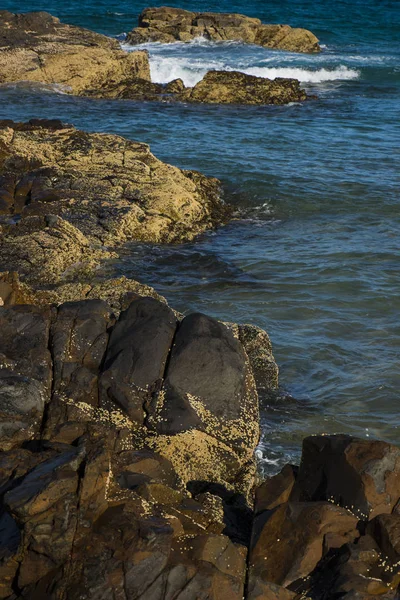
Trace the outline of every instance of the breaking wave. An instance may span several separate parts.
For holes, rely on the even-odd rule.
[[[299,67],[284,67],[236,66],[227,65],[225,61],[207,61],[195,58],[157,55],[150,55],[150,65],[152,81],[159,83],[165,83],[178,78],[182,79],[186,86],[192,86],[199,82],[209,70],[218,70],[228,71],[238,70],[250,75],[274,79],[278,77],[293,78],[297,79],[301,82],[317,84],[330,81],[358,79],[361,71],[341,65],[335,68],[308,69]]]

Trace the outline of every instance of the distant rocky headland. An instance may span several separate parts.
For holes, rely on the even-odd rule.
[[[58,19],[45,12],[15,14],[0,10],[0,84],[31,82],[55,86],[66,93],[83,96],[169,102],[173,101],[234,104],[284,104],[307,100],[307,95],[297,80],[281,78],[272,80],[234,72],[210,72],[193,88],[186,88],[181,79],[162,85],[151,81],[148,53],[143,50],[124,52],[115,39],[78,27],[61,23]]]
[[[235,41],[259,45],[264,47],[295,52],[315,53],[321,50],[316,36],[308,30],[301,28],[293,28],[288,25],[270,24],[264,24],[258,19],[239,14],[231,14],[207,12],[196,12],[170,7],[146,8],[139,17],[138,27],[132,30],[127,37],[128,43],[137,44],[145,42],[154,42],[169,43],[178,41],[187,42],[200,37],[213,41]]]

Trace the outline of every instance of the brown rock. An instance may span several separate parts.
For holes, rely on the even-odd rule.
[[[283,587],[270,582],[265,582],[258,578],[252,578],[247,590],[246,600],[293,600],[297,597],[295,593]]]
[[[184,91],[179,97],[184,100],[190,102],[234,104],[266,105],[270,104],[279,105],[296,102],[306,101],[307,97],[306,93],[300,87],[299,81],[295,79],[276,78],[272,80],[234,71],[210,71],[195,86]]]
[[[0,66],[0,83],[6,83],[22,81],[30,81],[61,86],[64,91],[80,95],[96,92],[101,95],[102,86],[109,87],[112,83],[119,85],[136,77],[150,81],[150,73],[147,53],[143,51],[128,53],[121,50],[117,41],[102,35],[74,26],[61,23],[58,19],[45,12],[14,14],[7,11],[0,11],[0,37],[1,41]]]
[[[254,577],[283,586],[287,586],[296,581],[309,575],[323,556],[323,545],[325,536],[330,533],[339,534],[342,538],[342,544],[359,536],[356,526],[358,519],[342,508],[326,503],[295,503],[289,502],[258,516],[255,520],[253,527],[253,540],[250,555],[250,581]]]
[[[304,440],[301,464],[291,498],[303,501],[317,501],[328,500],[348,509],[363,520],[368,520],[381,513],[390,513],[400,497],[400,449],[385,442],[360,439],[344,435],[331,436],[311,436]]]
[[[318,600],[334,600],[339,597],[348,600],[371,600],[378,597],[383,600],[395,600],[400,579],[398,568],[394,569],[380,553],[379,549],[374,540],[368,535],[363,535],[357,543],[347,544],[336,550],[330,552],[322,559],[313,573],[305,581],[294,584],[290,587],[303,597],[309,597]]]
[[[381,514],[374,518],[367,526],[367,531],[376,541],[380,548],[389,569],[394,569],[396,564],[398,570],[400,563],[400,515],[396,514]]]
[[[140,14],[138,27],[132,30],[127,37],[128,42],[132,44],[138,44],[150,41],[156,41],[164,43],[179,41],[187,42],[201,36],[212,41],[224,41],[231,40],[260,45],[266,47],[298,52],[320,52],[318,40],[310,31],[303,29],[293,29],[287,25],[265,25],[258,19],[238,14],[214,13],[209,12],[201,13],[168,7],[161,7],[157,8],[147,8]]]
[[[256,489],[255,496],[255,502],[254,509],[256,515],[266,510],[271,510],[288,501],[295,482],[295,468],[291,465],[285,465],[280,473],[266,480]]]

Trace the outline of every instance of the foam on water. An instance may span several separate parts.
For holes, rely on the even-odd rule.
[[[187,57],[182,58],[157,55],[152,55],[150,59],[151,79],[158,83],[165,83],[178,78],[182,79],[186,86],[192,86],[199,82],[208,71],[215,70],[231,71],[238,70],[247,74],[272,79],[279,77],[294,78],[304,83],[319,83],[329,81],[357,79],[360,75],[360,71],[348,68],[344,65],[331,69],[324,68],[316,70],[297,67],[284,67],[234,66],[226,64],[223,60],[217,60],[207,61],[203,59]]]

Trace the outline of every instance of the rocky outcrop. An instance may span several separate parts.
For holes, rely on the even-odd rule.
[[[249,556],[249,572],[248,599],[253,600],[264,598],[331,600],[338,598],[371,600],[376,597],[395,600],[400,580],[400,531],[398,513],[400,494],[400,449],[385,442],[359,439],[344,435],[330,436],[314,436],[304,439],[301,465],[298,469],[287,465],[281,473],[263,483],[256,492],[252,539]]]
[[[92,299],[45,307],[14,304],[10,294],[18,302],[18,279],[6,273],[0,279],[5,302],[0,311],[2,334],[0,341],[0,525],[0,597],[73,599],[117,597],[132,598],[205,597],[243,599],[251,509],[248,503],[254,481],[254,450],[258,440],[258,402],[252,370],[245,350],[231,328],[198,313],[181,319],[164,303],[151,297],[127,296],[119,319],[104,300]],[[35,293],[22,284],[23,295]]]
[[[141,599],[206,598],[213,600],[290,600],[395,599],[400,581],[400,449],[387,443],[343,436],[313,436],[305,440],[300,468],[288,465],[280,473],[255,488],[254,450],[258,439],[258,404],[254,376],[267,366],[262,386],[275,387],[276,377],[269,377],[272,358],[268,336],[256,328],[221,323],[201,314],[178,316],[160,299],[141,294],[125,281],[125,293],[118,292],[116,282],[85,288],[86,299],[49,305],[41,291],[41,307],[18,302],[39,301],[37,293],[10,273],[0,274],[0,329],[0,598],[15,600],[56,597],[65,600],[120,597]],[[116,308],[90,294],[103,290]]]
[[[287,25],[271,25],[263,24],[258,18],[251,18],[243,15],[205,12],[201,13],[170,7],[161,7],[157,8],[147,8],[140,14],[138,26],[128,34],[127,41],[132,44],[140,44],[146,42],[154,42],[169,43],[177,41],[187,42],[196,38],[201,37],[215,41],[226,41],[231,40],[260,45],[265,47],[296,52],[319,52],[320,48],[317,37],[306,29],[298,28],[292,28]]]
[[[176,101],[185,102],[219,104],[268,105],[282,105],[294,102],[301,102],[309,99],[305,91],[300,88],[300,83],[297,79],[281,78],[269,79],[245,74],[241,72],[229,71],[210,71],[192,88],[186,88],[181,80],[174,80],[167,84],[159,84],[136,79],[120,84],[111,82],[103,87],[100,93],[101,97],[151,101],[176,102]],[[100,95],[96,91],[90,95]]]
[[[305,91],[301,89],[299,81],[295,79],[279,78],[272,80],[233,71],[209,71],[203,79],[192,88],[187,89],[179,95],[179,99],[190,102],[230,104],[269,105],[267,104],[279,105],[304,101],[308,98]]]
[[[160,242],[172,242],[190,240],[206,229],[225,222],[230,213],[229,208],[221,201],[218,181],[193,171],[184,171],[159,161],[145,144],[130,141],[115,135],[86,133],[59,122],[37,121],[21,124],[5,121],[0,123],[0,212],[2,223],[0,233],[0,269],[18,271],[27,280],[48,284],[70,279],[91,271],[100,261],[113,255],[113,249],[129,240]]]
[[[121,50],[117,41],[100,34],[74,26],[61,23],[58,19],[45,12],[36,12],[20,14],[14,14],[7,11],[0,11],[0,83],[8,83],[22,81],[29,81],[62,86],[63,91],[80,95],[86,95],[95,91],[100,95],[103,86],[112,82],[116,85],[121,85],[125,82],[134,78],[150,81],[150,73],[148,55],[143,51],[128,53]]]

